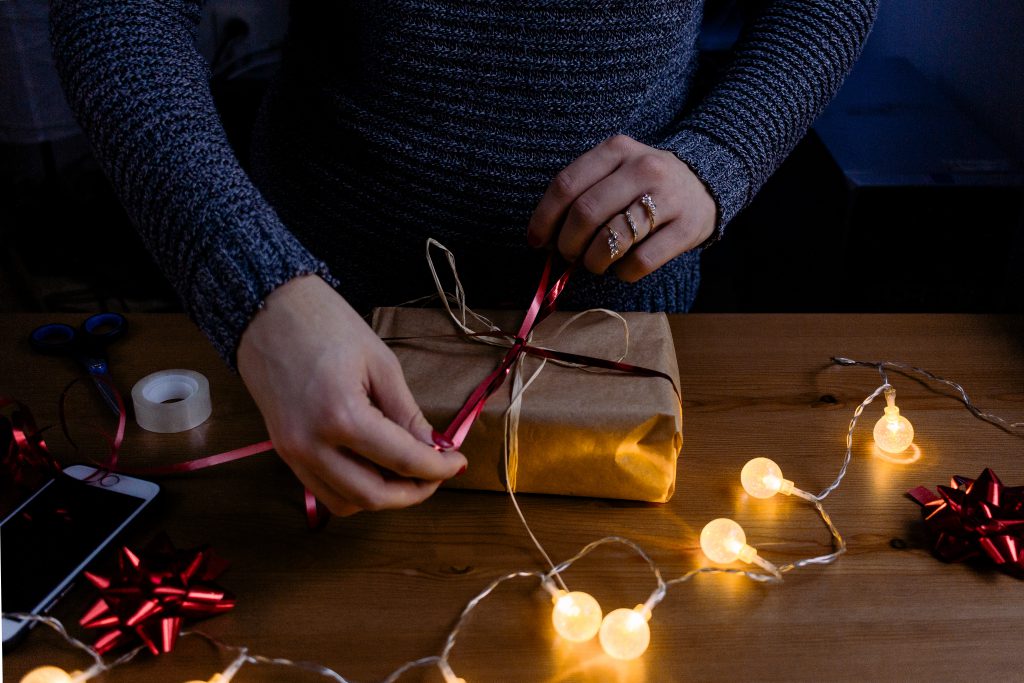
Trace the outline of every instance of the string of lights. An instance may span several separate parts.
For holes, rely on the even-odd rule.
[[[1024,428],[1024,422],[1009,422],[999,416],[983,411],[972,402],[963,386],[951,380],[936,375],[924,369],[904,363],[889,361],[865,361],[855,360],[843,357],[833,357],[832,360],[837,364],[845,366],[862,366],[875,367],[879,370],[885,384],[889,384],[886,368],[897,370],[909,375],[914,373],[934,382],[944,384],[954,389],[960,396],[960,400],[975,417],[987,421],[1004,430],[1016,434],[1018,430]]]
[[[854,427],[866,407],[883,394],[887,400],[882,415],[873,430],[874,443],[888,453],[900,453],[913,443],[913,427],[905,416],[900,415],[886,369],[917,375],[957,390],[961,401],[976,417],[1017,435],[1024,422],[1010,422],[976,407],[961,385],[910,365],[888,361],[861,361],[836,356],[833,360],[837,365],[874,367],[880,372],[883,383],[856,406],[848,427],[844,460],[835,481],[816,495],[800,489],[784,477],[781,468],[769,458],[757,457],[744,464],[739,481],[747,494],[756,499],[766,499],[778,494],[797,496],[813,505],[831,535],[832,552],[777,565],[760,556],[755,548],[747,544],[744,530],[734,520],[723,518],[712,520],[700,532],[700,547],[705,556],[715,565],[727,565],[739,561],[757,566],[761,571],[719,566],[703,566],[666,581],[659,567],[641,546],[626,538],[611,536],[592,541],[567,560],[555,565],[531,529],[511,489],[510,497],[526,531],[550,565],[547,571],[515,571],[496,578],[467,603],[447,635],[440,654],[406,662],[383,679],[383,683],[394,683],[410,669],[435,666],[447,683],[466,683],[452,668],[449,659],[471,615],[501,584],[518,579],[533,579],[552,597],[552,623],[557,634],[570,642],[586,642],[597,636],[604,652],[616,660],[634,660],[646,652],[650,639],[649,623],[653,611],[666,597],[670,588],[688,582],[699,575],[722,574],[739,575],[759,583],[782,583],[785,573],[807,566],[834,563],[847,549],[846,543],[821,502],[839,487],[852,459]],[[574,564],[599,549],[612,544],[623,546],[644,560],[654,577],[655,587],[646,600],[632,608],[622,607],[605,614],[596,600],[586,592],[569,590],[562,577]],[[6,618],[25,619],[49,626],[75,647],[89,654],[94,664],[84,671],[67,672],[55,666],[42,666],[27,673],[20,683],[80,683],[131,661],[145,648],[139,647],[107,662],[91,647],[70,635],[59,620],[45,615],[5,614]],[[270,665],[298,668],[341,683],[352,683],[328,666],[254,654],[244,647],[229,645],[199,631],[185,630],[179,635],[200,637],[235,656],[227,668],[205,681],[191,681],[187,683],[228,683],[244,665]]]

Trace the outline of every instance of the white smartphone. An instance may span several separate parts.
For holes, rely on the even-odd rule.
[[[64,469],[62,473],[42,487],[0,523],[0,569],[2,573],[2,612],[44,614],[70,587],[74,579],[156,497],[160,487],[154,483],[119,474],[98,472],[94,467],[75,465]],[[35,623],[4,618],[2,622],[3,644],[7,647]]]

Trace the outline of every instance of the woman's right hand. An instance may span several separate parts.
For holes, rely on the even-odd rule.
[[[239,372],[263,416],[274,446],[305,486],[337,516],[359,511],[399,508],[417,504],[431,495],[441,482],[461,472],[467,464],[463,455],[455,451],[440,452],[433,447],[433,430],[412,397],[395,356],[342,297],[318,276],[297,277],[274,290],[244,332],[237,353]]]

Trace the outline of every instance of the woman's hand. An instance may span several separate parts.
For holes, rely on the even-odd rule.
[[[431,495],[441,482],[459,473],[467,464],[460,452],[439,452],[433,448],[432,430],[412,397],[396,358],[341,296],[317,276],[303,276],[290,281],[273,291],[243,334],[237,353],[239,372],[262,413],[274,446],[305,486],[335,514],[344,515],[358,511],[399,508],[417,504]]]
[[[606,140],[574,161],[556,176],[538,205],[529,223],[527,239],[532,246],[540,247],[555,241],[561,254],[571,263],[582,257],[582,264],[593,273],[602,274],[614,263],[616,275],[627,282],[634,282],[651,273],[678,255],[699,245],[713,233],[716,221],[716,206],[707,189],[689,168],[672,153],[651,148],[623,134]],[[637,230],[634,234],[624,214],[627,209]],[[646,208],[640,201],[646,193],[653,201]],[[652,204],[655,212],[653,234],[650,208]]]

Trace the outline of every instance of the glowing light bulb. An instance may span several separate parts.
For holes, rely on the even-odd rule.
[[[81,671],[74,671],[69,673],[59,667],[53,666],[42,666],[30,671],[21,679],[21,683],[73,683],[80,680]]]
[[[225,683],[227,679],[220,673],[215,673],[208,681],[194,680],[189,681],[185,683]]]
[[[875,425],[873,431],[873,436],[876,444],[882,451],[893,454],[901,453],[909,447],[913,441],[914,435],[914,429],[909,420],[900,414],[899,408],[895,404],[895,391],[890,388],[885,391],[887,405],[884,409],[884,414]]]
[[[741,483],[745,491],[754,498],[767,499],[778,493],[789,495],[795,490],[793,482],[784,478],[780,468],[773,460],[759,456],[747,462],[741,472]]]
[[[602,610],[596,599],[587,593],[578,591],[568,592],[560,591],[558,595],[553,597],[554,605],[552,612],[552,623],[557,633],[563,638],[572,642],[585,642],[597,635],[602,623]]]
[[[650,610],[643,605],[637,605],[634,609],[620,608],[607,614],[601,624],[599,638],[603,651],[613,658],[626,661],[635,659],[642,655],[648,647],[650,640],[650,629],[648,623],[651,615]]]
[[[752,562],[757,553],[755,549],[746,544],[745,534],[741,526],[733,520],[725,518],[718,518],[705,525],[700,536],[700,545],[703,552],[711,561],[722,564],[727,564],[739,559],[748,563]]]

